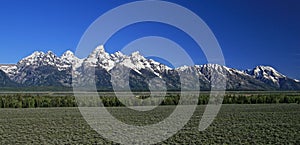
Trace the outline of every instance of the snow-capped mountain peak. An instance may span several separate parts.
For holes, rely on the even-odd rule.
[[[103,45],[99,45],[101,46],[96,47],[88,57],[89,60],[89,58],[94,59],[99,59],[110,58],[109,54],[106,52]]]
[[[40,61],[42,57],[43,58],[45,55],[45,53],[44,52],[36,51],[30,55],[27,57],[26,57],[20,61],[18,62],[18,66],[22,65],[21,66],[27,65],[28,66],[35,63],[36,62]]]
[[[101,53],[103,53],[101,54],[105,53],[105,50],[104,45],[101,45],[97,46],[94,50],[94,52]]]
[[[253,69],[253,75],[255,75],[257,77],[267,77],[280,78],[284,78],[285,76],[280,73],[273,68],[269,66],[257,66],[257,67]]]
[[[94,67],[99,66],[107,70],[111,70],[114,67],[115,63],[111,55],[105,51],[104,47],[105,46],[101,45],[97,47],[96,47],[88,57],[83,61],[83,65],[85,66],[89,66]]]
[[[137,51],[129,55],[125,55],[119,51],[112,54],[107,53],[103,45],[101,45],[97,47],[96,48],[83,62],[83,66],[89,66],[94,67],[98,66],[108,71],[112,69],[117,65],[121,65],[131,69],[141,74],[140,70],[142,69],[146,69],[158,75],[160,75],[158,73],[163,71],[169,69],[168,67],[160,63],[150,59],[147,59],[143,56]]]
[[[190,68],[190,66],[184,65],[175,69],[179,71],[184,71]]]
[[[83,61],[83,59],[79,59],[79,58],[75,56],[73,52],[69,50],[68,50],[60,57],[61,59],[63,65],[64,63],[64,67],[62,68],[67,68],[71,66],[72,64],[73,66],[73,67],[77,68],[81,66]]]
[[[131,56],[134,57],[140,57],[144,58],[142,55],[141,56],[139,51],[136,51],[132,53]]]
[[[45,53],[41,51],[36,51],[34,52],[30,55],[27,57],[33,57],[38,56],[46,54]]]
[[[208,67],[212,68],[217,69],[225,68],[226,67],[218,64],[207,63],[209,64],[200,65],[203,67]]]
[[[68,50],[64,53],[63,54],[61,57],[62,58],[67,58],[74,57],[74,53],[72,51]]]
[[[300,89],[300,81],[288,78],[269,66],[258,66],[253,69],[242,71],[217,64],[209,64],[190,66],[184,66],[176,68],[171,68],[152,59],[145,58],[144,56],[137,51],[129,55],[126,55],[120,52],[116,52],[112,54],[107,53],[103,45],[100,46],[96,47],[87,58],[81,59],[77,58],[74,53],[68,50],[59,57],[49,50],[47,53],[37,51],[25,58],[19,61],[17,65],[0,65],[0,69],[4,71],[4,73],[8,75],[11,80],[21,85],[30,86],[43,86],[52,85],[65,86],[69,87],[72,86],[72,75],[80,78],[78,81],[87,81],[85,77],[81,78],[87,72],[88,72],[90,67],[94,67],[97,74],[97,78],[101,78],[98,83],[103,84],[104,88],[109,86],[104,86],[109,84],[109,75],[112,75],[112,70],[125,67],[137,72],[132,74],[132,78],[137,80],[132,82],[144,81],[147,82],[147,79],[156,76],[165,80],[172,89],[178,89],[178,81],[177,77],[179,72],[188,74],[195,73],[198,75],[203,88],[208,89],[212,78],[216,78],[218,76],[223,76],[213,80],[220,81],[227,76],[228,80],[227,85],[229,89],[253,90],[258,89],[262,90],[266,89],[280,89],[293,90]]]
[[[48,56],[49,55],[53,55],[51,56],[55,55],[52,51],[47,51]]]
[[[102,45],[100,45],[96,47],[88,57],[89,58],[93,58],[98,59],[102,57],[108,57],[109,55],[105,50],[104,46]]]
[[[209,63],[208,64],[200,65],[201,70],[209,72],[213,71],[217,72],[221,74],[224,74],[224,72],[229,72],[229,74],[232,70],[231,71],[229,67],[228,69],[228,67],[217,64],[213,64]]]
[[[121,62],[119,63],[127,67],[137,71],[141,69],[146,69],[144,68],[149,67],[149,64],[147,63],[145,58],[139,54],[138,50],[137,52],[133,52],[130,56],[128,56]]]
[[[64,53],[63,53],[61,57],[60,56],[61,60],[63,60],[65,62],[70,62],[71,63],[80,59],[76,57],[72,51],[68,50]]]
[[[22,59],[21,62],[23,60],[27,60],[34,59],[38,57],[41,57],[45,55],[45,53],[40,51],[35,51],[35,52],[28,56]]]
[[[130,60],[137,61],[143,62],[147,60],[145,57],[141,55],[139,51],[135,51],[137,52],[133,52],[129,57],[132,59]]]
[[[2,70],[4,72],[11,78],[15,75],[17,68],[18,67],[14,64],[8,64],[4,65],[0,65],[0,70]]]
[[[279,86],[279,80],[283,78],[286,78],[286,76],[280,73],[273,68],[274,67],[268,66],[258,66],[253,69],[251,70],[246,70],[245,72],[250,75],[257,79],[259,79],[265,82],[270,81],[274,83],[275,85]]]

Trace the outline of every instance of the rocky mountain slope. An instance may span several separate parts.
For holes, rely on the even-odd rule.
[[[3,88],[10,87],[18,87],[18,84],[12,81],[7,75],[4,71],[0,70],[0,87],[5,87]]]
[[[98,46],[86,59],[79,59],[70,51],[65,52],[62,56],[58,56],[50,51],[46,53],[42,52],[35,52],[31,55],[21,60],[16,65],[0,65],[0,87],[72,87],[72,74],[78,84],[91,81],[91,77],[82,77],[91,73],[90,71],[94,71],[96,76],[93,78],[99,90],[112,90],[111,74],[112,75],[119,70],[128,70],[129,84],[132,90],[149,90],[149,83],[153,78],[157,78],[165,82],[168,90],[177,90],[181,89],[179,73],[196,73],[200,83],[200,89],[205,90],[209,90],[212,76],[211,72],[214,71],[217,75],[227,76],[227,90],[300,90],[300,81],[292,79],[280,73],[270,66],[258,66],[252,69],[246,70],[239,70],[215,64],[210,64],[190,66],[184,66],[173,69],[165,65],[150,59],[143,57],[139,52],[135,52],[130,55],[125,55],[120,52],[112,54],[107,53],[103,46]],[[121,79],[116,83],[120,86],[125,85],[123,80]],[[157,88],[162,87],[160,83],[157,83]]]

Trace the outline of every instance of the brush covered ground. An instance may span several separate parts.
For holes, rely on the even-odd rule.
[[[198,130],[199,121],[205,108],[205,105],[199,105],[189,123],[180,131],[172,137],[160,144],[300,144],[300,104],[292,104],[227,104],[223,105],[218,115],[212,124],[208,129],[200,133]],[[113,142],[106,140],[94,131],[85,121],[76,107],[61,107],[57,108],[4,108],[0,109],[0,144],[113,144]],[[145,117],[141,117],[142,114],[130,112],[123,107],[109,107],[108,110],[116,117],[126,123],[143,125],[155,123],[167,117],[173,110],[175,106],[160,106]]]

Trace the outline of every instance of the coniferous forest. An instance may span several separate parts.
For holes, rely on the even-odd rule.
[[[17,94],[12,94],[8,95],[0,95],[0,108],[34,108],[57,107],[78,107],[77,102],[74,96],[72,95],[59,96],[43,95],[18,94]],[[300,104],[300,95],[296,93],[271,93],[269,94],[226,94],[223,99],[223,104],[270,104],[289,103],[293,103]],[[113,96],[100,96],[101,100],[105,107],[120,107],[124,106],[118,99],[117,97]],[[178,105],[180,98],[180,94],[171,93],[166,95],[166,96],[160,104],[161,105]],[[145,106],[149,106],[157,104],[155,99],[147,100],[148,95],[138,95],[140,101],[134,101],[130,102],[133,106],[137,106],[141,105]],[[91,100],[85,101],[85,104],[80,104],[80,106],[93,107],[102,106],[98,99],[96,100]],[[198,105],[203,105],[208,104],[209,100],[209,94],[199,95],[198,101]]]

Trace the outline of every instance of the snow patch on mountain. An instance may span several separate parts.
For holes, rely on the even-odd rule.
[[[137,51],[138,52],[134,52],[129,56],[124,57],[123,62],[122,60],[119,64],[127,67],[130,68],[140,74],[141,74],[140,70],[145,69],[155,74],[155,75],[160,77],[160,74],[164,71],[172,69],[167,66],[155,61],[151,59],[147,59],[143,56]]]
[[[0,70],[1,70],[7,74],[8,76],[9,77],[11,78],[15,75],[17,68],[18,67],[14,64],[4,64],[0,65]]]

